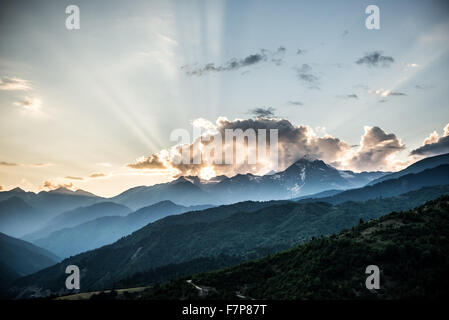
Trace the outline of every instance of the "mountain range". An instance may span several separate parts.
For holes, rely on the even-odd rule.
[[[435,186],[407,193],[397,197],[357,202],[348,202],[337,205],[321,202],[302,203],[287,201],[255,202],[245,202],[176,215],[169,216],[148,225],[112,244],[71,257],[51,267],[20,279],[14,283],[15,293],[38,295],[67,292],[63,286],[65,265],[74,264],[80,267],[83,280],[83,290],[94,290],[110,287],[115,283],[141,272],[202,257],[215,257],[221,254],[236,257],[242,260],[249,260],[292,247],[309,240],[313,237],[336,233],[343,229],[357,225],[361,219],[365,220],[374,219],[390,212],[409,209],[449,192],[449,186]]]
[[[378,178],[372,180],[367,184],[372,185],[386,180],[395,179],[408,174],[414,173],[418,173],[427,169],[433,168],[445,164],[449,164],[449,153],[444,154],[425,158],[412,164],[406,168],[400,171],[384,175]]]
[[[33,241],[44,237],[55,231],[76,226],[85,222],[99,218],[109,216],[124,216],[131,212],[131,209],[125,206],[111,202],[100,202],[86,207],[82,206],[72,210],[66,211],[53,218],[42,228],[32,233],[23,236],[22,239],[29,241]]]
[[[115,215],[105,215],[99,218],[84,222],[75,226],[61,229],[45,234],[47,229],[32,235],[35,239],[40,233],[45,235],[32,241],[37,245],[51,251],[62,257],[67,257],[112,243],[125,236],[126,236],[152,222],[170,215],[174,215],[186,212],[205,209],[211,207],[207,205],[193,206],[189,207],[177,205],[170,201],[162,201],[160,202],[140,209],[125,216]],[[116,207],[121,205],[114,204]]]
[[[387,173],[381,172],[368,172],[356,173],[349,171],[340,171],[320,160],[314,160],[306,157],[299,160],[283,171],[260,176],[249,174],[239,174],[233,177],[219,176],[206,181],[197,177],[183,176],[168,183],[157,184],[152,186],[143,186],[132,188],[114,197],[107,199],[82,190],[72,191],[64,188],[36,193],[26,192],[19,188],[8,191],[0,192],[0,231],[15,237],[23,237],[28,240],[34,240],[50,234],[55,231],[91,220],[104,215],[117,215],[113,213],[102,213],[101,204],[98,208],[98,213],[85,207],[104,202],[111,202],[125,206],[133,211],[166,200],[183,206],[202,205],[214,205],[229,204],[248,200],[263,201],[278,199],[289,199],[302,195],[307,195],[327,190],[331,188],[341,190],[360,187],[373,179],[378,178]],[[69,215],[75,217],[72,222],[65,224],[62,220],[67,220]],[[86,211],[85,215],[80,211]],[[80,217],[85,216],[84,221]]]
[[[332,188],[341,190],[360,187],[372,180],[387,174],[386,172],[367,172],[355,173],[351,171],[340,171],[320,160],[312,160],[308,157],[304,157],[293,164],[283,171],[260,176],[249,174],[238,174],[232,177],[219,176],[209,180],[203,180],[195,176],[183,176],[171,182],[147,187],[143,186],[130,189],[110,199],[115,202],[120,203],[135,209],[144,206],[149,205],[161,200],[169,200],[182,205],[207,204],[227,204],[250,200],[259,201],[289,199],[302,195],[307,195],[323,191]]]
[[[418,173],[412,173],[403,175],[398,178],[383,181],[373,185],[369,185],[362,188],[351,189],[339,192],[330,196],[321,196],[325,194],[323,193],[301,200],[303,202],[307,202],[316,201],[315,196],[321,201],[337,204],[349,201],[361,201],[370,199],[390,197],[428,186],[432,186],[445,185],[449,183],[449,165],[441,165],[434,168],[424,170]]]
[[[132,188],[115,197],[106,199],[81,190],[73,191],[61,188],[50,192],[30,193],[17,188],[0,194],[0,232],[32,241],[35,245],[66,259],[48,268],[14,281],[15,293],[25,296],[42,296],[67,293],[63,285],[66,264],[78,264],[82,272],[83,290],[107,288],[138,276],[151,282],[157,279],[165,281],[193,271],[201,272],[238,263],[272,254],[310,240],[314,237],[337,233],[342,229],[354,226],[362,220],[376,219],[392,211],[407,210],[449,192],[449,155],[442,155],[421,160],[403,170],[393,174],[382,172],[365,172],[359,173],[338,170],[320,160],[300,159],[283,171],[260,176],[249,174],[240,174],[233,177],[219,176],[208,180],[186,175],[168,183]],[[7,275],[15,269],[1,265]]]
[[[67,257],[111,243],[143,227],[147,224],[167,216],[196,210],[205,209],[205,207],[190,207],[180,206],[168,201],[164,201],[141,209],[125,217],[115,216],[106,216],[91,220],[69,228],[61,228],[50,233],[47,228],[37,232],[25,239],[32,239],[35,244],[53,252],[62,257]],[[384,181],[375,185],[339,192],[329,197],[329,192],[323,192],[300,201],[305,202],[315,202],[317,196],[320,201],[335,204],[351,201],[361,201],[383,197],[391,197],[424,187],[443,185],[449,182],[449,165],[443,165],[432,169],[428,169],[416,174],[409,174],[396,179]],[[101,207],[102,204],[97,204],[93,207]]]
[[[73,191],[63,188],[50,191],[43,191],[38,193],[26,192],[18,187],[12,190],[0,192],[0,231],[15,237],[20,237],[24,235],[35,231],[43,227],[53,218],[62,212],[104,201],[104,199],[82,190]]]

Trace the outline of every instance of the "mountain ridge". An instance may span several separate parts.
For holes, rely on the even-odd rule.
[[[82,274],[84,281],[84,290],[101,289],[136,273],[174,263],[180,263],[200,257],[211,257],[221,254],[240,257],[245,261],[288,248],[320,235],[328,235],[357,224],[361,218],[367,220],[379,217],[392,211],[412,208],[430,199],[449,193],[449,186],[437,186],[425,188],[395,197],[357,202],[347,202],[335,206],[325,202],[300,203],[289,201],[272,201],[267,203],[249,202],[212,208],[207,210],[166,217],[144,227],[112,244],[74,256],[50,268],[18,280],[15,284],[16,292],[28,292],[31,284],[40,292],[54,291],[63,293],[64,266],[68,264],[78,265],[81,269],[90,271]]]

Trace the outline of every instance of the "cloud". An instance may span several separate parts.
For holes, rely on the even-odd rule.
[[[311,66],[307,64],[303,64],[300,68],[294,68],[296,71],[297,78],[310,89],[320,89],[319,85],[320,85],[318,77],[312,73],[312,68]]]
[[[416,68],[420,67],[420,65],[415,63],[407,63],[406,62],[405,67],[406,70],[412,68]]]
[[[0,166],[24,166],[40,168],[41,167],[53,166],[55,164],[49,163],[42,163],[30,164],[14,163],[2,161],[0,161]]]
[[[0,166],[19,166],[19,165],[18,163],[14,163],[2,161],[0,161]]]
[[[136,158],[136,162],[131,164],[127,164],[126,166],[133,169],[163,169],[167,167],[161,159],[160,155],[156,154],[155,154],[148,157],[141,157],[137,159]]]
[[[28,166],[33,167],[45,167],[52,166],[55,164],[51,163],[37,163],[33,164],[29,164]]]
[[[368,93],[375,94],[383,98],[385,98],[389,96],[406,96],[406,93],[400,92],[391,91],[390,89],[379,89],[375,90],[368,90]]]
[[[144,158],[139,159],[134,163],[126,166],[136,169],[163,169],[172,170],[177,175],[200,175],[204,167],[211,168],[218,175],[232,176],[238,173],[247,173],[262,174],[271,170],[275,164],[271,163],[268,157],[260,160],[254,165],[247,162],[238,164],[215,164],[212,156],[203,152],[202,164],[193,164],[193,149],[200,144],[203,149],[220,136],[225,138],[225,131],[239,129],[243,131],[254,129],[256,133],[260,129],[267,129],[267,149],[270,145],[269,129],[278,129],[278,154],[279,162],[277,168],[283,169],[305,155],[310,155],[328,161],[333,161],[349,150],[350,146],[345,142],[330,136],[318,137],[309,126],[295,126],[287,120],[283,119],[264,118],[248,119],[238,119],[231,121],[224,117],[219,117],[215,125],[215,134],[208,134],[204,140],[197,139],[185,147],[191,152],[189,164],[178,163],[181,161],[174,161],[178,156],[182,147],[179,145]],[[230,143],[224,139],[218,141],[223,151],[236,148],[234,142]],[[247,160],[249,154],[256,152],[248,147],[245,159]]]
[[[375,52],[368,53],[364,56],[358,59],[355,63],[359,65],[365,65],[369,67],[388,67],[394,62],[394,58],[390,56],[384,56],[381,51],[373,51]]]
[[[344,30],[342,34],[342,37],[344,37],[348,35],[349,33],[349,31],[348,30]]]
[[[399,152],[405,149],[405,145],[401,141],[394,133],[387,134],[384,130],[377,126],[373,127],[366,126],[364,135],[362,136],[359,149],[353,154],[351,158],[347,160],[347,166],[357,170],[390,170],[396,165],[392,160],[393,156]]]
[[[267,50],[264,50],[265,54],[266,54],[269,56],[271,56],[271,62],[278,66],[282,65],[283,61],[283,58],[286,52],[286,48],[281,46],[273,53]]]
[[[417,85],[419,84],[415,85],[416,90],[417,89],[424,90],[436,88],[435,87],[434,85]]]
[[[288,101],[287,104],[297,106],[303,106],[303,102],[299,101]]]
[[[20,78],[1,77],[0,80],[0,90],[6,90],[10,91],[15,90],[27,90],[31,89],[31,87],[28,81]]]
[[[307,51],[303,49],[297,49],[297,50],[296,54],[299,55],[301,55],[305,53]]]
[[[82,177],[70,176],[66,176],[65,179],[76,180],[84,180],[84,178]]]
[[[271,107],[266,108],[262,107],[258,107],[250,110],[247,112],[253,115],[257,118],[271,118],[275,117],[274,110],[275,112],[275,109]]]
[[[416,63],[404,63],[402,64],[403,66],[403,71],[406,72],[414,71],[418,68],[421,68],[422,66]]]
[[[73,183],[63,184],[54,183],[48,180],[47,180],[41,185],[40,189],[54,190],[60,188],[72,189],[73,187]]]
[[[42,105],[42,103],[40,99],[36,98],[25,97],[23,100],[15,102],[14,105],[15,105],[22,108],[26,111],[36,112],[40,110]]]
[[[176,175],[201,175],[204,167],[218,175],[232,176],[239,173],[263,174],[271,170],[274,166],[269,157],[258,160],[257,164],[251,166],[247,163],[229,164],[215,163],[213,155],[202,152],[202,163],[194,164],[193,149],[203,150],[218,137],[225,137],[225,131],[239,129],[243,130],[254,129],[257,133],[259,129],[266,129],[269,138],[269,129],[278,129],[278,163],[276,167],[281,171],[302,157],[307,156],[320,159],[341,169],[350,169],[358,171],[367,170],[390,170],[397,169],[400,164],[394,158],[397,153],[403,150],[405,146],[395,134],[386,132],[378,127],[365,127],[365,131],[361,138],[360,145],[352,145],[321,130],[314,130],[308,126],[304,125],[295,126],[289,121],[285,119],[270,118],[266,117],[251,119],[236,119],[231,121],[224,117],[219,117],[215,124],[203,119],[202,124],[209,129],[209,133],[203,136],[203,140],[197,138],[191,144],[178,145],[169,149],[165,149],[148,157],[142,157],[132,164],[128,164],[128,168],[139,169],[157,169],[170,170]],[[218,141],[221,145],[222,152],[235,148],[235,141],[231,143],[223,139]],[[180,163],[180,154],[183,147],[190,152],[188,163]],[[248,149],[245,157],[246,161],[249,154],[257,152],[243,142]],[[214,126],[214,132],[210,131],[210,126]],[[271,143],[267,140],[267,149]],[[315,132],[321,132],[320,136]]]
[[[103,177],[107,176],[103,173],[92,173],[92,174],[88,176],[91,178],[97,178]]]
[[[345,95],[341,95],[337,96],[338,98],[347,99],[358,99],[358,96],[355,94],[349,94]]]
[[[261,62],[270,61],[277,65],[281,65],[283,61],[283,56],[286,51],[285,47],[280,46],[274,53],[266,49],[262,49],[257,53],[251,54],[246,57],[241,59],[233,58],[223,65],[217,66],[213,63],[209,63],[201,67],[196,67],[192,68],[187,65],[180,68],[187,70],[186,71],[186,75],[199,76],[213,72],[232,71],[236,70],[261,63]]]
[[[410,155],[421,156],[427,156],[443,154],[449,152],[449,123],[443,128],[443,135],[440,137],[436,131],[433,132],[424,140],[423,145],[416,149],[411,151]]]

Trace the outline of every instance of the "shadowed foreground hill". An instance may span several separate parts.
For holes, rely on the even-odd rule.
[[[449,196],[444,196],[407,212],[394,212],[383,217],[344,231],[338,235],[314,240],[293,249],[255,261],[242,264],[233,268],[193,276],[189,283],[184,279],[172,282],[146,290],[141,297],[145,299],[200,299],[199,291],[202,299],[236,298],[237,293],[240,297],[260,299],[392,299],[414,298],[431,299],[449,297]],[[375,264],[381,269],[380,289],[373,292],[366,289],[365,282],[367,276],[365,272],[366,266]]]

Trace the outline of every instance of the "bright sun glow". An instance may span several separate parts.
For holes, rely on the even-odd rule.
[[[203,179],[208,180],[215,176],[216,176],[216,174],[213,167],[209,166],[201,169],[200,174],[200,178]]]

